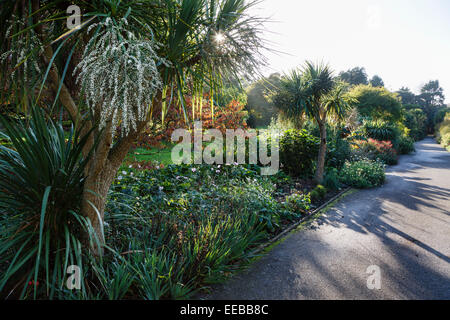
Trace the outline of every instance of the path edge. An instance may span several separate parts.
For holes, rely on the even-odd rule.
[[[258,255],[267,248],[273,245],[277,242],[288,236],[291,232],[298,228],[301,224],[311,219],[321,211],[335,201],[340,198],[345,196],[350,191],[355,189],[351,187],[347,187],[334,196],[324,203],[317,208],[309,212],[303,217],[299,220],[290,225],[290,226],[277,235],[261,244],[252,251],[251,255],[257,256]]]

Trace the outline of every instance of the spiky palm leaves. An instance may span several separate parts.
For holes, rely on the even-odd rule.
[[[321,64],[315,65],[310,62],[306,62],[304,67],[299,70],[292,70],[289,74],[282,78],[280,90],[274,96],[274,103],[282,110],[292,117],[305,115],[313,119],[320,118],[327,112],[328,107],[332,107],[331,101],[331,97],[338,92],[332,93],[335,86],[335,82],[333,78],[332,71],[328,65]]]
[[[142,55],[148,55],[148,59],[153,59],[158,68],[159,75],[163,84],[162,97],[162,112],[166,112],[169,104],[176,94],[183,107],[185,92],[198,97],[203,96],[203,87],[209,87],[214,92],[219,90],[224,79],[256,76],[259,67],[266,62],[262,54],[265,44],[261,37],[264,20],[250,15],[248,10],[260,1],[252,0],[160,0],[128,1],[72,1],[80,7],[84,22],[82,27],[66,32],[64,2],[54,1],[41,1],[41,8],[38,1],[31,1],[37,5],[21,7],[21,1],[9,6],[1,13],[7,15],[17,11],[24,12],[34,12],[38,6],[38,13],[26,19],[27,23],[21,30],[16,30],[7,38],[10,43],[3,44],[3,52],[10,48],[11,44],[24,36],[35,35],[35,29],[43,26],[46,39],[41,39],[43,47],[53,42],[54,60],[59,66],[61,71],[68,69],[61,78],[66,81],[71,77],[72,69],[81,61],[79,51],[83,51],[88,42],[95,48],[95,40],[101,41],[101,37],[97,37],[88,29],[91,24],[101,24],[105,29],[112,26],[105,21],[112,21],[120,27],[124,17],[128,23],[125,29],[129,36],[119,37],[125,51],[130,37],[137,41],[159,43],[159,47],[152,45],[156,53],[142,51]],[[31,49],[23,54],[26,59],[40,59],[35,55],[30,55]],[[154,83],[157,76],[147,77],[148,83]],[[58,60],[57,55],[67,55],[68,59]],[[8,69],[18,67],[15,61]],[[5,77],[9,74],[6,69],[2,73]],[[2,38],[7,32],[1,28]],[[123,101],[126,93],[117,99]],[[75,48],[74,55],[68,53]],[[115,59],[111,59],[111,66],[115,63]],[[161,63],[162,60],[170,62],[167,64]],[[217,42],[218,36],[223,40]],[[121,78],[119,69],[117,77]],[[47,72],[43,81],[47,80]],[[103,30],[93,30],[101,33]],[[51,29],[51,33],[45,33]],[[150,112],[156,108],[150,108]],[[6,63],[1,64],[6,67]]]
[[[326,145],[326,125],[327,119],[331,116],[342,118],[346,109],[350,108],[351,99],[347,97],[344,86],[334,80],[332,70],[328,65],[322,64],[314,64],[307,61],[302,69],[292,71],[282,79],[281,88],[274,94],[273,99],[275,105],[289,117],[298,118],[305,115],[310,118],[316,121],[320,129],[321,141],[321,146],[318,157],[318,162],[315,181],[321,182],[323,175],[325,159]]]
[[[162,56],[167,58],[172,65],[168,68],[163,68],[162,74],[165,87],[163,94],[170,91],[170,96],[165,99],[163,106],[163,115],[167,110],[168,105],[165,101],[172,101],[173,91],[178,95],[178,99],[184,109],[184,94],[190,87],[195,102],[200,101],[198,107],[201,113],[201,101],[203,97],[203,89],[206,85],[209,89],[212,100],[224,81],[233,78],[240,79],[257,75],[259,67],[265,64],[265,59],[262,52],[266,44],[261,37],[264,19],[249,16],[247,11],[259,1],[231,0],[199,0],[179,1],[178,6],[173,0],[164,0],[167,9],[166,18],[162,19],[162,28],[156,28],[165,32],[155,32],[158,42],[166,44],[163,48]],[[213,100],[210,107],[214,107]]]
[[[0,135],[12,146],[0,146],[0,261],[5,264],[5,271],[0,276],[0,292],[6,296],[26,298],[31,294],[36,298],[37,292],[45,292],[48,297],[54,297],[62,288],[66,274],[66,268],[70,265],[82,265],[82,260],[80,231],[88,226],[87,222],[79,213],[80,200],[84,181],[83,171],[88,159],[82,157],[82,150],[87,140],[86,136],[82,138],[71,132],[67,138],[61,125],[46,121],[40,109],[34,108],[30,124],[22,123],[14,124],[0,117],[0,121],[6,132]]]

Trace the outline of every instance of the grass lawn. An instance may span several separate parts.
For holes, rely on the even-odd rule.
[[[160,146],[156,147],[148,147],[146,148],[140,147],[130,150],[127,156],[124,161],[124,165],[128,165],[133,162],[147,162],[149,161],[154,164],[162,164],[166,166],[174,163],[173,162],[171,156],[172,149],[176,144],[168,142],[162,142]],[[204,142],[205,147],[212,142]],[[191,150],[193,151],[193,146],[191,146]]]
[[[137,148],[130,151],[125,160],[127,163],[131,161],[137,162],[146,161],[157,162],[166,165],[172,164],[171,155],[172,146],[168,146],[164,148]]]

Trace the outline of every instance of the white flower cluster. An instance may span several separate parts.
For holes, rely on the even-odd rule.
[[[19,87],[32,87],[34,83],[35,83],[41,79],[41,70],[36,57],[43,53],[43,46],[33,29],[29,29],[29,31],[20,33],[18,32],[25,30],[28,26],[26,20],[13,15],[11,19],[6,21],[9,26],[5,34],[5,41],[10,41],[9,50],[0,55],[0,64],[4,65],[7,64],[11,69],[11,73],[8,73],[12,83],[15,83]]]
[[[81,61],[75,69],[74,74],[78,72],[77,81],[81,84],[87,103],[94,115],[99,121],[100,127],[105,127],[106,123],[112,122],[112,130],[120,126],[122,135],[126,135],[132,131],[136,130],[137,122],[145,120],[148,109],[154,95],[163,85],[158,70],[160,64],[168,65],[165,60],[159,57],[155,51],[158,47],[157,43],[152,40],[139,38],[133,33],[127,30],[128,23],[124,18],[118,23],[107,17],[104,22],[91,25],[88,31],[97,30],[93,37],[87,45]]]

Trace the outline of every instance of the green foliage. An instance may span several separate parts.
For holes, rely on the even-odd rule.
[[[433,120],[434,126],[436,126],[443,122],[445,118],[447,113],[450,113],[450,109],[449,107],[445,107],[440,109],[436,112]]]
[[[385,179],[385,166],[382,162],[369,160],[362,160],[358,161],[352,162],[347,162],[344,166],[341,172],[340,178],[342,183],[353,187],[360,188],[370,188],[378,186],[383,184]]]
[[[450,133],[448,132],[446,133],[445,133],[440,137],[442,137],[441,140],[441,145],[446,148],[446,149],[450,151]],[[448,127],[447,126],[447,131],[449,131]]]
[[[302,70],[293,70],[288,74],[281,78],[280,88],[273,93],[272,99],[276,107],[280,109],[288,118],[298,118],[305,115],[311,119],[319,120],[318,115],[324,113],[328,115],[334,115],[338,117],[342,117],[345,111],[349,106],[349,100],[345,92],[345,86],[341,83],[336,81],[332,76],[332,69],[327,65],[320,64],[315,65],[307,61]]]
[[[427,109],[434,107],[438,107],[442,106],[445,100],[445,97],[443,93],[443,89],[440,85],[438,80],[432,80],[427,83],[423,85],[421,89],[421,93],[419,97],[421,104]]]
[[[345,111],[349,109],[354,100],[346,94],[347,85],[333,78],[333,72],[329,66],[324,64],[314,64],[307,61],[302,70],[292,70],[289,75],[282,78],[280,89],[275,92],[272,97],[274,104],[284,113],[286,117],[299,120],[305,116],[315,121],[321,129],[320,132],[320,144],[315,179],[318,183],[322,181],[325,164],[326,154],[326,137],[324,136],[328,117],[334,117],[338,119],[343,119]]]
[[[423,110],[417,108],[413,108],[406,111],[405,118],[405,126],[410,130],[409,134],[415,141],[419,141],[425,138],[427,134],[427,116]]]
[[[343,81],[347,82],[351,85],[359,85],[361,84],[366,85],[369,83],[367,74],[364,67],[355,67],[355,68],[345,71],[339,73],[339,78]]]
[[[414,139],[410,137],[402,135],[399,139],[398,141],[398,145],[397,150],[399,154],[409,154],[415,151],[414,143]]]
[[[280,230],[282,225],[301,216],[309,207],[309,200],[307,196],[292,197],[281,203],[275,199],[276,187],[271,180],[281,181],[282,177],[262,177],[253,166],[170,165],[163,169],[148,171],[137,171],[126,169],[121,172],[114,183],[107,203],[105,232],[110,247],[125,256],[124,268],[135,274],[128,289],[124,287],[126,291],[125,298],[136,295],[148,299],[182,299],[191,296],[199,287],[225,279],[230,273],[240,268],[237,262],[244,262],[251,258],[251,248],[260,243],[272,233]],[[106,274],[114,274],[105,262]]]
[[[350,90],[349,95],[357,101],[356,105],[361,116],[371,118],[375,120],[380,120],[396,122],[402,120],[403,116],[403,109],[398,97],[395,93],[392,93],[383,87],[373,87],[369,85],[358,85]]]
[[[418,104],[403,104],[403,107],[406,109],[404,110],[410,111],[408,110],[418,109],[423,111],[422,108],[422,106]],[[397,93],[398,95],[398,92]]]
[[[30,123],[9,123],[2,118],[0,120],[5,129],[1,135],[11,143],[11,147],[0,146],[0,229],[0,264],[7,261],[7,268],[0,273],[0,290],[17,298],[42,297],[53,298],[60,296],[68,265],[76,264],[82,266],[84,257],[81,247],[81,231],[89,228],[89,223],[79,213],[84,180],[84,169],[88,159],[82,157],[82,148],[86,145],[87,138],[71,132],[67,140],[61,123],[56,124],[51,121],[46,121],[40,109],[34,107]],[[86,289],[83,285],[80,295],[86,295]]]
[[[427,126],[428,132],[432,132],[435,128],[435,124],[434,120],[436,112],[442,107],[445,100],[445,97],[443,93],[443,89],[440,85],[438,80],[429,81],[429,82],[422,86],[420,95],[416,97],[419,105],[420,104],[424,112],[426,113],[428,121]]]
[[[379,75],[374,75],[370,81],[370,85],[374,87],[384,87],[384,82],[381,77],[377,76]]]
[[[324,199],[327,193],[327,188],[322,185],[317,185],[311,192],[310,190],[309,196],[311,200],[312,203],[317,203]]]
[[[274,104],[268,98],[270,92],[276,89],[280,83],[280,75],[276,73],[266,78],[263,78],[253,83],[246,89],[247,95],[247,103],[246,108],[249,112],[250,116],[248,122],[249,125],[254,128],[266,126],[270,124],[272,118],[276,116],[276,110]]]
[[[326,166],[340,169],[344,164],[346,160],[350,158],[351,154],[351,149],[350,144],[343,136],[343,129],[339,127],[331,127],[327,132],[327,145]]]
[[[326,167],[332,167],[340,169],[344,164],[346,160],[350,158],[351,154],[351,150],[350,143],[344,138],[345,132],[345,128],[339,125],[333,125],[327,124],[326,128],[327,130],[327,142]],[[310,121],[306,121],[303,127],[307,131],[311,134],[319,138],[320,136],[320,132],[317,123]]]
[[[393,124],[388,122],[374,121],[364,121],[363,125],[361,129],[363,134],[366,138],[370,138],[381,141],[390,141],[395,144],[401,133],[397,126]]]
[[[339,180],[339,174],[338,169],[334,168],[329,168],[326,172],[324,177],[323,184],[327,189],[332,190],[338,190],[341,188],[341,184]]]
[[[280,161],[283,166],[283,169],[293,176],[307,176],[311,175],[314,169],[314,165],[317,155],[319,144],[319,139],[311,135],[305,130],[298,130],[293,129],[285,131],[280,141]]]
[[[289,129],[298,129],[302,128],[303,124],[303,119],[296,118],[292,119],[293,118],[287,118],[283,113],[279,113],[276,117],[273,117],[267,129],[270,132],[282,132]]]
[[[217,94],[216,100],[215,102],[217,106],[228,106],[232,101],[236,101],[243,105],[247,105],[247,95],[244,89],[243,89],[238,81],[229,81],[226,83],[224,83],[222,88]]]
[[[396,92],[401,99],[402,104],[408,109],[407,105],[415,105],[417,106],[418,99],[414,93],[407,87],[403,87],[396,91]]]
[[[305,213],[308,209],[309,211],[312,200],[311,202],[310,194],[306,194],[295,192],[290,195],[286,197],[286,202],[287,206],[291,211],[296,212],[300,212]]]
[[[445,116],[443,122],[442,122],[438,125],[436,135],[436,139],[442,146],[446,148],[450,151],[450,112],[448,112]]]

